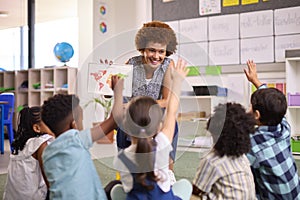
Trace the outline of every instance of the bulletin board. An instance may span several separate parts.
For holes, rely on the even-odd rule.
[[[201,17],[199,13],[199,0],[175,0],[171,1],[157,0],[152,0],[152,16],[153,20],[169,21],[178,20],[189,19]],[[300,6],[299,0],[256,0],[259,2],[254,4],[242,5],[242,0],[238,0],[239,4],[238,5],[223,7],[221,4],[221,13],[212,14],[212,16],[215,15],[234,14],[255,11],[268,10],[272,10],[282,8]],[[223,0],[220,1],[223,2]]]
[[[300,1],[290,0],[187,0],[152,0],[153,20],[159,20],[164,21],[170,25],[178,35],[179,47],[178,54],[186,58],[191,66],[232,65],[245,64],[248,59],[252,59],[257,63],[276,63],[285,61],[285,50],[290,49],[300,48],[300,9]],[[206,11],[202,10],[205,7]]]

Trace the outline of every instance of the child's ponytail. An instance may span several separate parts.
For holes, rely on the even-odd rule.
[[[153,189],[153,185],[151,183],[147,182],[147,179],[153,181],[158,181],[158,178],[155,176],[154,171],[155,156],[156,152],[155,150],[156,148],[156,141],[151,138],[138,138],[137,141],[136,155],[137,159],[136,159],[141,173],[137,173],[135,177],[136,177],[136,181],[139,183],[148,190],[152,190]],[[142,135],[145,134],[146,130],[145,129],[141,129],[141,131],[140,131]]]

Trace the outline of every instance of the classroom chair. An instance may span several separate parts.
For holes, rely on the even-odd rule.
[[[126,194],[124,190],[123,191],[123,186],[120,184],[116,184],[112,189],[110,193],[111,197],[112,200],[125,200],[126,198]]]
[[[181,179],[179,180],[173,184],[172,188],[174,195],[178,196],[179,197],[183,200],[190,200],[192,193],[192,184],[186,179]]]
[[[14,139],[13,124],[14,104],[14,99],[15,101],[14,94],[12,93],[4,93],[0,94],[1,116],[0,122],[1,128],[1,137],[0,135],[1,143],[1,154],[5,153],[4,152],[4,126],[8,127],[7,128],[8,137],[10,144],[10,148],[12,152],[13,150],[13,149],[11,145]]]

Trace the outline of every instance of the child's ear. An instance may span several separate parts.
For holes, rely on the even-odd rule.
[[[41,129],[39,125],[38,124],[34,124],[33,127],[34,132],[39,133],[41,132]]]
[[[254,116],[257,121],[260,121],[260,113],[257,109],[254,113]]]
[[[71,129],[77,129],[77,126],[75,120],[73,120],[71,124]]]

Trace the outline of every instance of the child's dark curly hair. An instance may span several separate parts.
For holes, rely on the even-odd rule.
[[[261,124],[271,126],[277,126],[282,120],[282,119],[286,113],[287,107],[287,103],[285,95],[279,90],[275,88],[266,88],[257,90],[252,94],[251,99],[252,109],[254,113],[257,109],[259,111],[260,115],[260,116],[259,120]]]
[[[135,39],[136,48],[142,53],[145,49],[147,44],[150,42],[158,43],[167,45],[166,51],[166,56],[169,56],[176,52],[177,48],[177,42],[176,35],[172,28],[167,24],[159,21],[151,21],[153,22],[145,23],[143,26],[137,33]]]
[[[42,108],[42,119],[43,121],[55,135],[56,137],[63,133],[65,127],[67,122],[66,121],[69,117],[72,121],[75,117],[71,115],[74,114],[73,110],[79,106],[79,99],[76,95],[66,94],[57,94],[44,101]]]
[[[18,126],[15,139],[12,143],[12,146],[14,150],[13,154],[17,155],[19,151],[23,150],[27,141],[31,138],[37,137],[41,134],[35,132],[33,128],[34,123],[35,124],[39,124],[41,121],[41,108],[37,106],[33,107],[24,107],[20,112],[18,116]]]
[[[220,104],[215,107],[213,116],[209,120],[207,124],[207,130],[211,133],[215,143],[214,148],[220,157],[225,155],[228,156],[238,157],[250,151],[251,146],[250,139],[250,134],[255,132],[255,120],[253,115],[245,112],[247,111],[240,104],[236,103],[227,103],[225,104]]]

